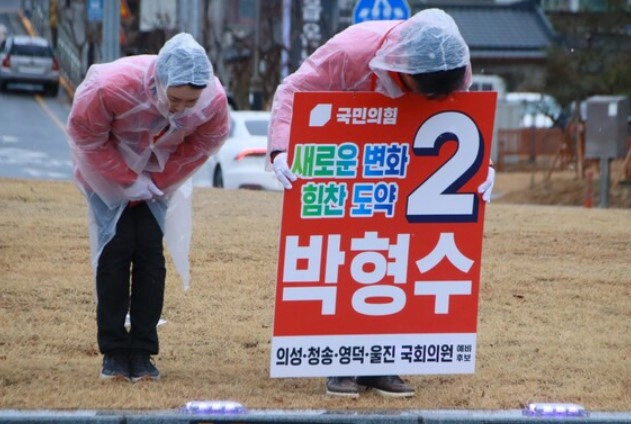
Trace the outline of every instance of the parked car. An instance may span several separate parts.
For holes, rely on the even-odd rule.
[[[534,92],[510,92],[506,94],[506,102],[520,106],[520,111],[521,119],[520,126],[524,128],[550,128],[556,125],[558,120],[562,117],[562,109],[554,97],[547,94]]]
[[[493,91],[497,92],[498,97],[498,101],[503,101],[506,95],[506,86],[505,82],[503,78],[497,75],[477,74],[473,74],[471,84],[468,91]]]
[[[42,85],[46,95],[57,96],[59,88],[59,66],[50,43],[45,38],[23,35],[10,35],[0,43],[0,91],[5,91],[9,85],[17,83]]]
[[[202,172],[207,172],[213,187],[231,189],[243,188],[281,191],[283,189],[273,172],[265,170],[265,166],[267,143],[267,132],[270,119],[270,112],[262,111],[238,111],[230,110],[231,127],[228,139],[217,154],[213,155],[202,169]]]

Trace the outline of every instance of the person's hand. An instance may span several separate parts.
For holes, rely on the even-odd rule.
[[[281,152],[276,155],[273,162],[273,169],[277,179],[281,182],[285,189],[291,189],[292,187],[291,182],[296,181],[297,177],[289,168],[287,161],[287,152]]]
[[[147,177],[149,181],[147,186],[148,190],[152,195],[152,198],[158,197],[162,197],[164,194],[155,184],[151,179],[150,177]]]
[[[492,191],[494,185],[495,179],[495,171],[493,167],[489,165],[488,175],[486,181],[478,187],[478,193],[482,194],[482,198],[486,203],[490,203]]]
[[[135,182],[124,190],[125,195],[129,200],[134,201],[141,201],[153,199],[155,197],[159,197],[163,195],[163,192],[156,186],[148,175],[143,173],[139,175]]]

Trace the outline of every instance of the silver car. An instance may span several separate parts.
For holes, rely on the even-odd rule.
[[[50,43],[45,38],[22,35],[11,35],[0,43],[0,91],[5,91],[9,85],[14,83],[41,84],[46,94],[52,96],[57,96],[59,88],[59,66]]]

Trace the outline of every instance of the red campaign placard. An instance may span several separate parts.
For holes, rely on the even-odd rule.
[[[285,190],[280,237],[271,362],[271,377],[356,375],[466,373],[474,372],[479,283],[484,213],[484,203],[476,188],[487,178],[497,94],[489,92],[457,93],[441,101],[430,101],[412,94],[393,100],[376,93],[352,92],[295,93],[288,157],[289,166],[299,177],[291,190]]]

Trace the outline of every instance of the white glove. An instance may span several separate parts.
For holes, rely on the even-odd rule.
[[[164,192],[158,188],[158,186],[153,183],[153,179],[152,181],[150,177],[149,180],[149,185],[147,185],[147,187],[152,195],[151,198],[153,199],[157,197],[161,197],[164,196]]]
[[[490,203],[491,199],[491,195],[495,180],[495,172],[494,168],[490,166],[488,171],[488,175],[486,181],[481,184],[478,188],[478,193],[482,194],[482,198],[486,203]]]
[[[148,186],[147,186],[149,191],[152,195],[152,198],[158,197],[162,197],[164,195],[163,191],[160,190],[151,179],[152,178],[148,177],[149,181]]]
[[[274,160],[273,164],[273,168],[277,179],[281,182],[285,189],[291,189],[292,185],[290,181],[296,181],[297,177],[289,168],[287,161],[287,152],[282,152],[277,154]]]
[[[127,198],[132,201],[141,201],[153,199],[154,197],[163,195],[163,191],[159,190],[148,175],[143,173],[139,175],[135,182],[124,190],[124,193]]]

